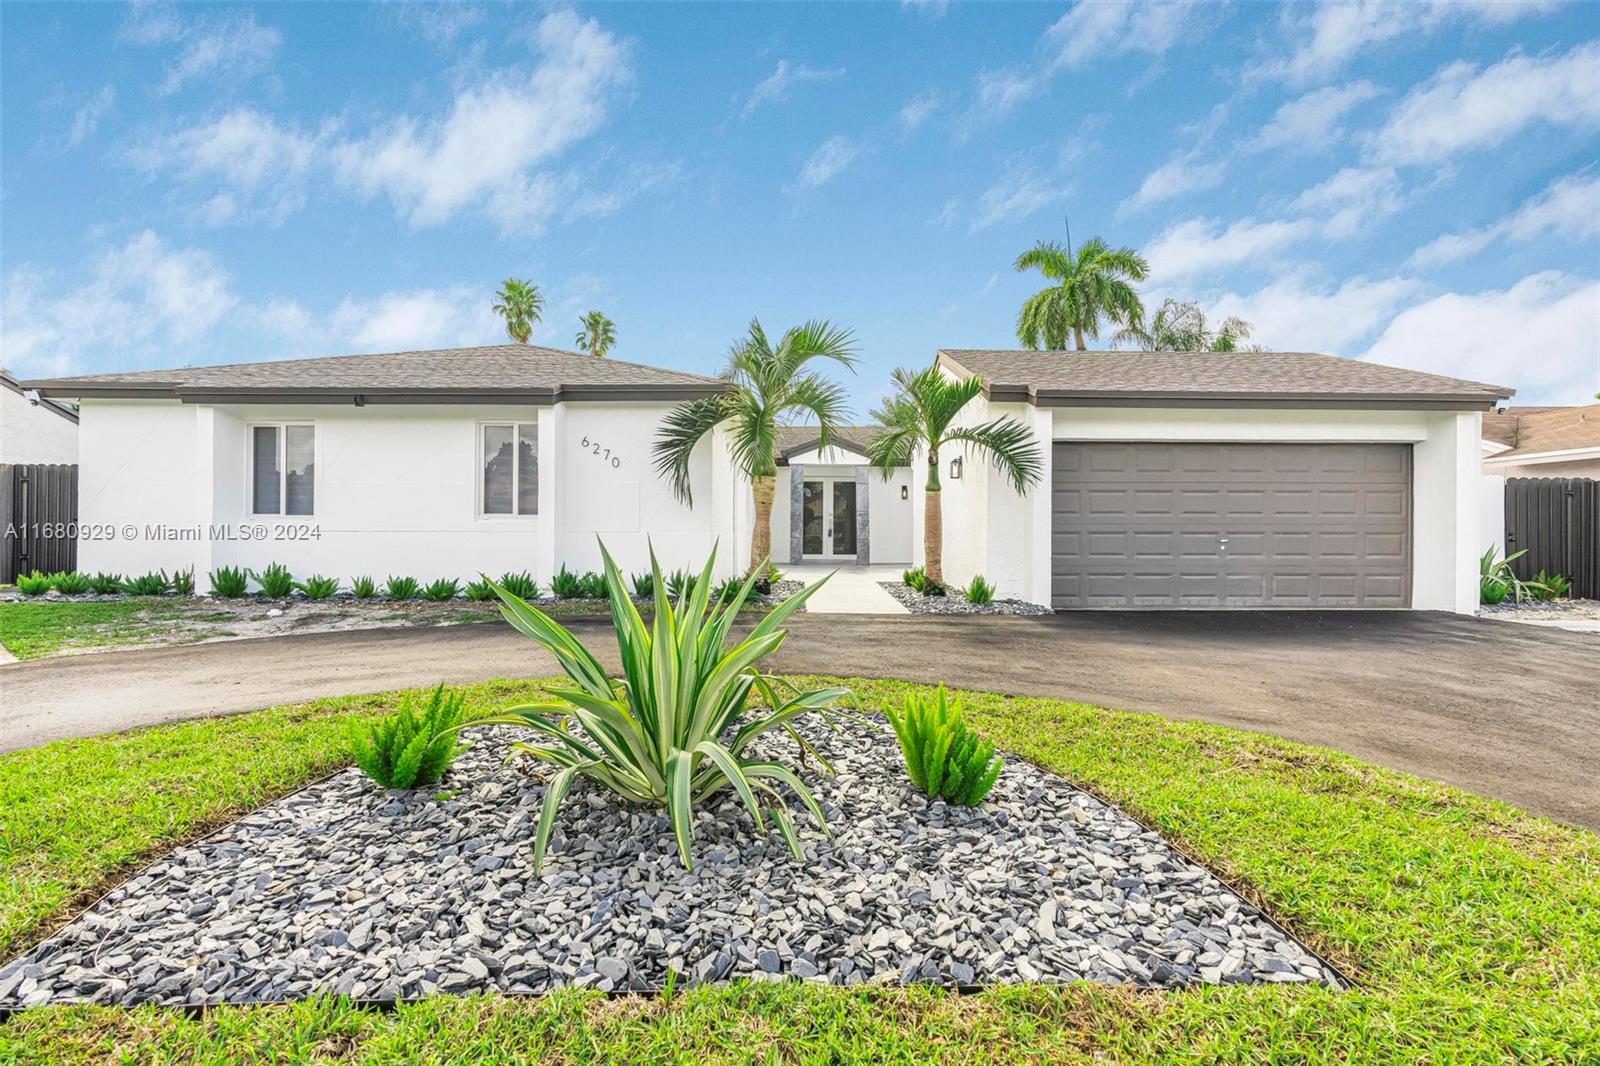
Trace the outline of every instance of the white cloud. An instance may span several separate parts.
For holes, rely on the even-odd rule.
[[[1285,20],[1295,34],[1310,35],[1286,58],[1257,67],[1264,76],[1280,78],[1299,84],[1329,76],[1363,53],[1384,42],[1432,33],[1452,20],[1498,25],[1554,9],[1554,3],[1528,1],[1518,2],[1455,0],[1347,0],[1319,3],[1305,19],[1288,12]]]
[[[976,216],[969,227],[973,233],[994,225],[1023,219],[1048,206],[1064,201],[1073,189],[1069,182],[1047,174],[1033,165],[1012,165],[999,179],[985,190],[978,199]]]
[[[1518,388],[1518,403],[1582,403],[1600,389],[1600,281],[1549,271],[1529,275],[1504,290],[1443,294],[1406,309],[1394,318],[1363,357],[1380,362]]]
[[[0,342],[14,371],[24,377],[67,373],[77,367],[86,353],[100,362],[116,365],[132,355],[192,343],[230,315],[239,304],[228,278],[209,253],[195,248],[171,248],[152,231],[143,231],[120,246],[105,249],[95,258],[86,281],[74,288],[64,288],[50,275],[23,265],[7,275],[0,327]]]
[[[1387,322],[1397,309],[1420,292],[1420,283],[1404,277],[1353,278],[1336,285],[1318,283],[1302,271],[1277,278],[1256,291],[1246,293],[1228,292],[1208,301],[1208,315],[1215,320],[1237,315],[1252,325],[1251,341],[1277,350],[1348,354]]]
[[[1195,41],[1206,6],[1191,0],[1164,2],[1144,0],[1128,3],[1102,3],[1080,0],[1048,29],[1030,62],[979,74],[976,105],[983,112],[1004,112],[1043,93],[1062,70],[1084,67],[1092,62],[1136,53],[1157,58],[1181,42]]]
[[[371,299],[345,298],[328,318],[329,332],[340,340],[341,346],[353,351],[392,351],[451,347],[485,343],[501,332],[485,291],[460,285],[441,288],[386,293]]]
[[[1348,237],[1362,227],[1392,216],[1403,206],[1404,196],[1396,173],[1389,167],[1345,167],[1324,181],[1302,192],[1289,204],[1292,212],[1317,218],[1321,222],[1323,235],[1330,238]]]
[[[442,223],[463,210],[480,208],[506,232],[536,233],[566,206],[577,202],[576,178],[542,170],[571,146],[593,134],[604,123],[613,95],[633,79],[628,47],[594,21],[582,19],[569,11],[556,11],[541,19],[534,38],[540,61],[530,73],[502,72],[457,94],[444,118],[421,122],[408,116],[369,136],[335,145],[333,155],[338,179],[366,197],[385,195],[415,228]]]
[[[918,14],[933,18],[941,17],[948,12],[949,0],[901,0],[901,10],[911,11]]]
[[[902,127],[910,131],[915,131],[925,124],[928,119],[942,107],[942,100],[938,90],[927,90],[910,99],[899,111],[898,118]]]
[[[122,39],[145,46],[179,45],[178,55],[166,67],[164,81],[156,88],[159,95],[173,95],[195,81],[212,81],[239,84],[268,70],[283,40],[280,30],[259,24],[253,14],[231,13],[224,17],[185,21],[172,6],[144,4],[132,8],[121,29]]]
[[[1480,252],[1496,240],[1504,239],[1526,243],[1546,236],[1575,241],[1587,239],[1600,233],[1600,176],[1576,174],[1560,178],[1541,193],[1525,202],[1518,210],[1485,227],[1443,235],[1417,250],[1410,259],[1413,266],[1428,267],[1458,260]]]
[[[1381,94],[1379,88],[1368,81],[1358,81],[1342,86],[1331,86],[1311,91],[1282,105],[1250,144],[1254,150],[1266,150],[1285,147],[1324,148],[1343,138],[1342,121],[1351,110]]]
[[[74,112],[72,123],[63,141],[66,147],[73,148],[82,144],[97,131],[100,123],[113,106],[115,98],[113,85],[107,84],[93,94],[80,106]]]
[[[1167,284],[1181,278],[1190,278],[1230,267],[1270,262],[1285,250],[1316,235],[1317,223],[1312,219],[1263,220],[1243,218],[1226,225],[1212,219],[1190,219],[1170,226],[1147,246],[1146,254],[1151,266],[1152,284]]]
[[[1217,187],[1226,175],[1228,165],[1226,160],[1216,159],[1202,162],[1198,151],[1177,153],[1147,175],[1137,191],[1118,206],[1116,214],[1119,218],[1156,204],[1161,203],[1193,193]]]
[[[816,148],[803,165],[796,179],[796,184],[799,188],[808,189],[820,187],[839,175],[853,162],[859,153],[859,148],[846,137],[837,135],[828,138]]]
[[[151,172],[171,172],[189,182],[222,187],[205,202],[201,217],[214,224],[262,216],[276,225],[304,204],[309,174],[323,147],[320,138],[279,123],[270,116],[250,108],[239,108],[207,122],[147,142],[129,154],[132,162]]]
[[[442,47],[452,46],[461,34],[485,21],[485,12],[475,4],[464,2],[432,2],[428,0],[408,0],[392,6],[397,20],[402,25],[414,30],[425,40]]]
[[[741,117],[747,118],[762,105],[769,102],[785,100],[796,86],[808,83],[831,80],[844,76],[844,68],[817,69],[800,64],[791,64],[788,59],[780,58],[773,73],[755,85],[748,95],[741,111]]]
[[[1448,65],[1405,97],[1373,140],[1373,151],[1383,160],[1404,164],[1438,164],[1454,153],[1495,147],[1526,127],[1541,123],[1588,128],[1600,125],[1600,45],[1600,41],[1579,45],[1560,55],[1532,56],[1517,53],[1485,69],[1464,60]]]

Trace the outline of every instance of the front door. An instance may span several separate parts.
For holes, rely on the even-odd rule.
[[[824,559],[853,559],[857,553],[856,538],[856,482],[852,479],[823,479],[803,481],[803,511],[802,550],[805,557]]]

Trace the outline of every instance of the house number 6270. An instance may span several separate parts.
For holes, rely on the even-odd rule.
[[[613,455],[610,449],[596,441],[592,441],[589,437],[584,436],[581,443],[581,447],[587,450],[591,450],[594,455],[600,457],[614,469],[619,469],[621,464],[620,457]]]

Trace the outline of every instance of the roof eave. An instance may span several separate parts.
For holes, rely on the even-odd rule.
[[[345,386],[234,388],[188,386],[177,383],[76,382],[60,380],[26,383],[42,395],[83,399],[175,399],[185,403],[227,403],[250,404],[285,403],[322,404],[490,404],[549,405],[560,402],[680,401],[713,397],[727,389],[722,383],[578,384],[538,388],[412,388]]]
[[[1196,407],[1451,410],[1489,410],[1497,401],[1499,394],[1352,393],[1152,391],[1049,390],[1010,385],[992,385],[984,390],[990,394],[1001,390],[1009,397],[1015,390],[1026,390],[1028,402],[1041,407]]]

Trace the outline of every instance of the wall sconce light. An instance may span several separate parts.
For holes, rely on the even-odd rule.
[[[361,394],[356,394],[353,398],[353,403],[355,407],[365,407],[365,397]]]
[[[909,500],[909,487],[904,485],[900,487],[900,498],[903,500]]]
[[[951,459],[949,476],[951,480],[960,480],[962,476],[963,459],[959,457]]]

